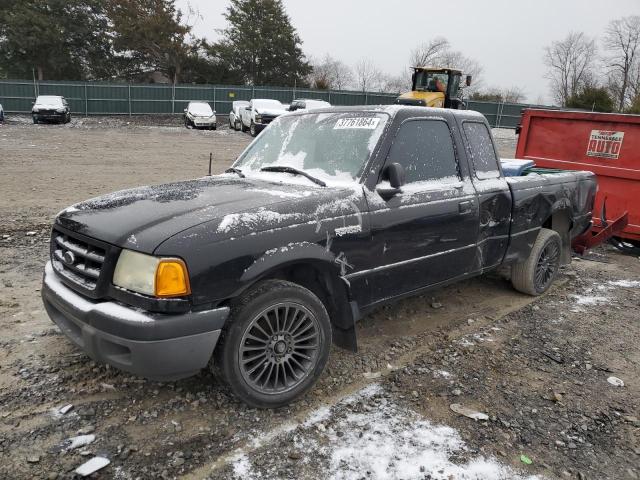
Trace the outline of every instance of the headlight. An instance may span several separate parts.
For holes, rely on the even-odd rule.
[[[261,122],[262,119],[261,115],[256,115],[255,117],[255,121],[257,122]]]
[[[113,276],[114,285],[140,293],[160,297],[173,297],[191,294],[186,264],[181,259],[156,257],[129,250],[123,250],[120,255]]]
[[[39,108],[33,108],[32,111],[33,113],[37,113],[39,112]]]

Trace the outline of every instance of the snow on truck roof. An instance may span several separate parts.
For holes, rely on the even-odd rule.
[[[314,109],[313,113],[350,112],[359,112],[386,113],[393,117],[400,112],[411,111],[415,112],[417,116],[440,116],[452,115],[476,119],[476,120],[486,118],[481,113],[473,110],[461,110],[438,108],[419,106],[413,106],[392,104],[390,105],[347,106],[336,106]],[[303,110],[300,110],[286,114],[288,115],[300,115],[309,114],[310,112]]]

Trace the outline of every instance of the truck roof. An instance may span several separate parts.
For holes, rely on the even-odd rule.
[[[407,117],[435,117],[439,116],[444,117],[454,116],[463,118],[467,118],[476,120],[481,119],[485,119],[484,115],[474,110],[461,110],[415,106],[393,104],[391,105],[348,106],[337,106],[315,109],[311,111],[297,111],[286,114],[289,115],[296,115],[326,113],[355,112],[368,112],[387,113],[393,118],[399,115]]]

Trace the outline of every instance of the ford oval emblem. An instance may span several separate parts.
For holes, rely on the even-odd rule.
[[[63,254],[62,258],[65,264],[69,265],[73,265],[75,262],[75,256],[73,252],[66,250]]]

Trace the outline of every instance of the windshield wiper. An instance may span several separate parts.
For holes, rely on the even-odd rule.
[[[231,167],[226,170],[225,169],[225,173],[234,173],[238,174],[240,178],[244,178],[246,177],[239,168]]]
[[[293,167],[287,166],[282,166],[274,165],[272,166],[267,166],[260,169],[260,171],[275,172],[284,172],[303,176],[307,178],[313,182],[323,187],[327,186],[325,182],[313,176],[302,170]]]

